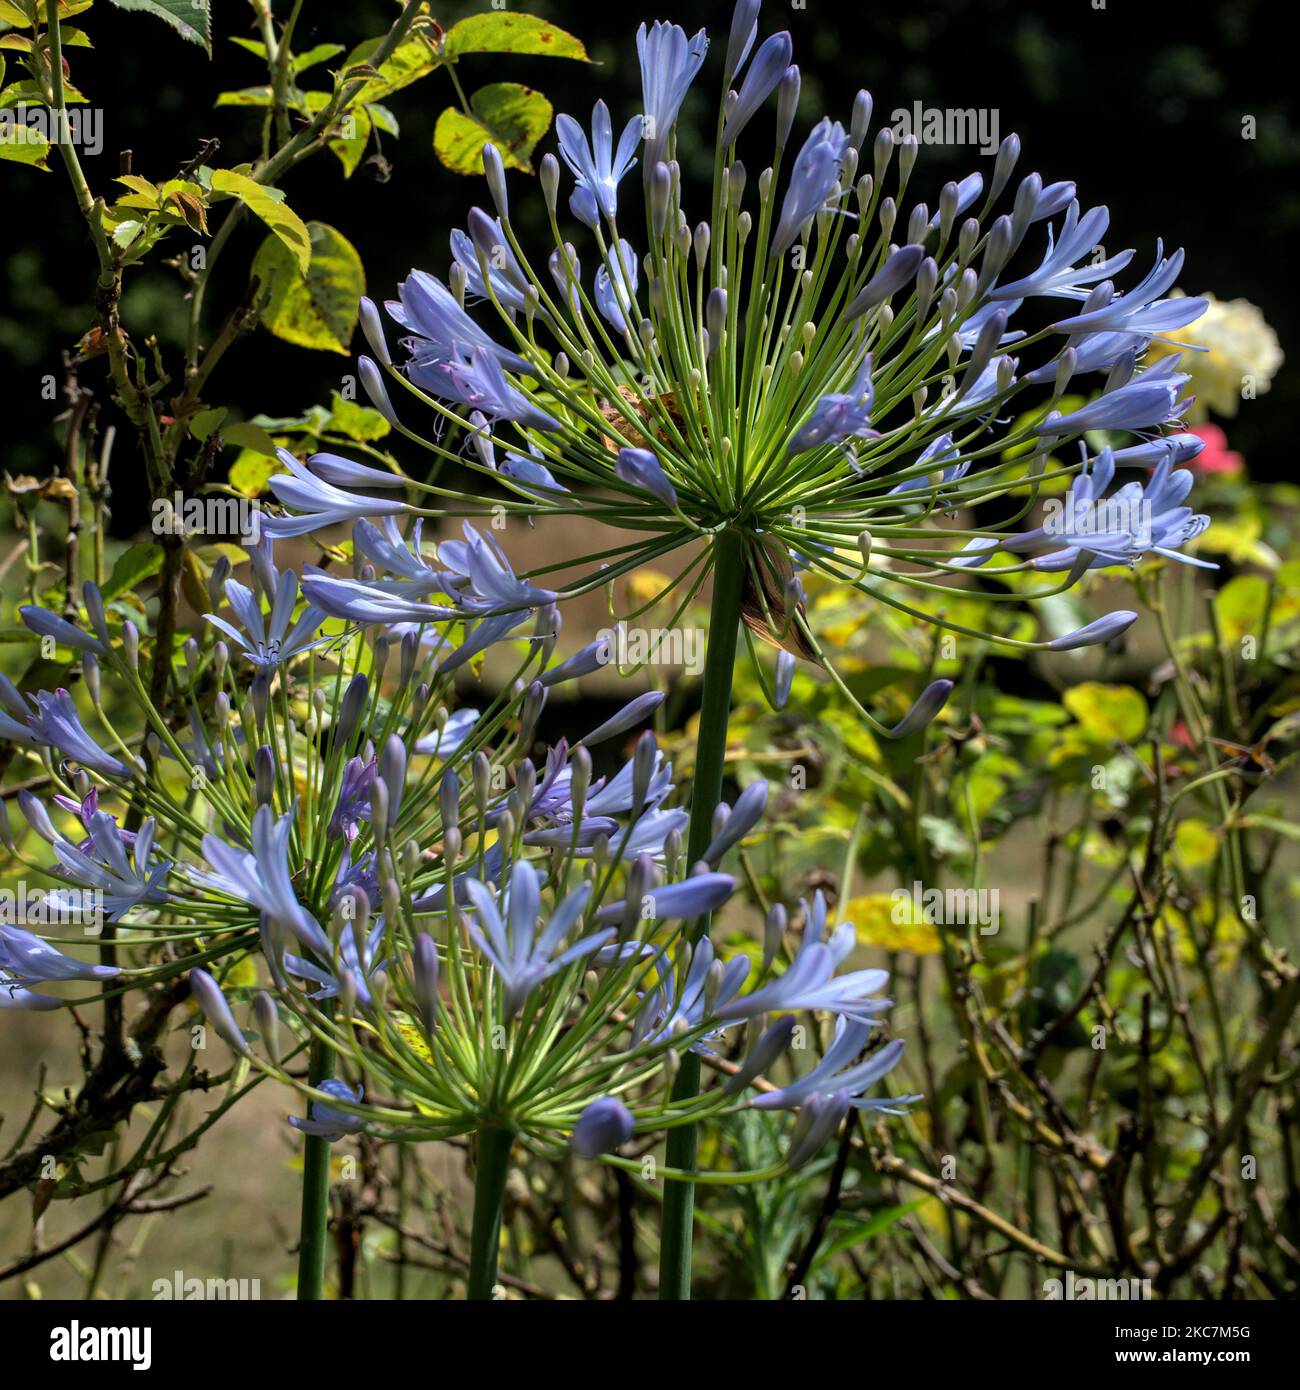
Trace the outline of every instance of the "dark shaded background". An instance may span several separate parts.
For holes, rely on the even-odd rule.
[[[1296,303],[1289,277],[1300,214],[1300,153],[1290,9],[1258,0],[1176,5],[1085,0],[929,0],[861,6],[810,0],[804,10],[769,2],[760,32],[789,26],[805,80],[798,131],[827,111],[846,121],[859,85],[876,95],[876,124],[918,99],[929,106],[997,108],[1002,135],[1016,129],[1025,143],[1020,171],[1077,179],[1082,199],[1112,208],[1108,248],[1138,247],[1130,277],[1146,271],[1157,234],[1190,252],[1182,288],[1257,302],[1290,352],[1296,337]],[[153,19],[97,5],[85,21],[97,49],[72,51],[77,82],[107,112],[105,152],[85,162],[94,191],[108,193],[121,147],[134,150],[134,171],[156,180],[172,176],[205,136],[220,137],[223,165],[254,156],[258,113],[211,106],[218,89],[261,82],[260,62],[228,42],[232,35],[255,36],[247,4],[215,0],[216,46],[224,81],[204,54]],[[6,231],[0,259],[0,355],[7,410],[2,465],[11,472],[47,473],[56,447],[51,421],[59,406],[40,400],[39,380],[86,329],[94,260],[60,166],[47,175],[0,164]],[[442,170],[431,149],[432,124],[453,96],[445,74],[436,74],[390,99],[403,135],[382,145],[393,176],[382,184],[360,172],[347,182],[332,154],[317,155],[283,182],[300,216],[335,224],[362,253],[371,294],[381,301],[412,265],[445,274],[448,231],[486,188]],[[468,90],[498,79],[528,82],[584,121],[597,95],[610,102],[618,126],[640,107],[633,35],[639,19],[660,17],[711,30],[714,54],[689,99],[683,130],[711,131],[718,47],[725,43],[731,3],[627,5],[535,0],[526,7],[571,30],[586,42],[596,67],[540,58],[467,57],[459,68]],[[326,400],[350,365],[342,356],[294,349],[260,330],[231,353],[209,386],[208,398],[247,414],[289,415]],[[1244,408],[1228,433],[1256,478],[1289,478],[1293,466],[1284,431],[1297,406],[1297,377],[1285,367],[1270,393]],[[156,269],[132,275],[123,311],[135,335],[149,327],[169,346],[180,341],[183,307],[172,272]],[[334,5],[308,0],[295,48],[330,39],[350,44],[383,31],[394,6],[376,0]],[[238,298],[262,229],[245,225],[219,264],[209,296],[209,338],[219,313]],[[964,149],[925,148],[911,189],[933,205],[944,180],[990,164]],[[114,531],[129,535],[143,518],[129,451],[118,445]],[[514,175],[518,222],[541,208]],[[682,159],[694,168],[707,156],[684,136]],[[440,12],[444,25],[480,6],[457,5]],[[1245,116],[1256,118],[1257,139],[1242,139]],[[752,173],[763,155],[751,137]]]

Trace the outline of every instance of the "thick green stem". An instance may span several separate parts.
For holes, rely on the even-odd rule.
[[[508,1129],[485,1127],[477,1132],[474,1207],[467,1298],[476,1301],[492,1300],[496,1282],[503,1206],[513,1136]]]
[[[327,1248],[329,1184],[331,1146],[328,1140],[307,1135],[305,1141],[301,1210],[297,1296],[299,1300],[316,1301],[323,1299]],[[318,1042],[313,1045],[309,1067],[309,1084],[317,1086],[332,1075],[333,1053]]]
[[[744,577],[744,542],[739,532],[723,531],[713,542],[713,590],[703,683],[703,698],[698,732],[688,842],[688,863],[695,864],[712,839],[712,816],[721,796]],[[694,1183],[677,1181],[666,1184],[663,1207],[660,1261],[660,1298],[667,1301],[690,1299],[694,1203]],[[696,1166],[697,1133],[694,1124],[672,1128],[667,1142],[666,1165],[671,1168],[690,1170]],[[700,1064],[696,1054],[686,1053],[673,1088],[673,1099],[687,1099],[699,1093]],[[708,929],[707,917],[695,923],[695,940]]]

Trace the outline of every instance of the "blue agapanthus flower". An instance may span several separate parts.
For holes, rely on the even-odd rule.
[[[810,904],[804,903],[806,922],[799,950],[787,970],[770,983],[717,1010],[721,1020],[737,1020],[768,1012],[808,1010],[827,1010],[867,1024],[890,1007],[891,1000],[876,997],[888,982],[888,972],[878,969],[859,970],[840,975],[835,973],[857,944],[853,925],[843,922],[826,937],[827,913],[824,896],[818,891]]]
[[[641,141],[642,120],[639,115],[631,118],[625,126],[615,149],[610,114],[604,100],[598,100],[593,109],[590,141],[579,123],[565,113],[556,117],[556,131],[561,154],[574,176],[578,187],[586,192],[599,213],[612,220],[617,214],[617,188],[622,179],[636,163],[635,152]]]
[[[162,886],[171,871],[172,861],[149,862],[152,853],[156,826],[152,817],[146,819],[136,834],[122,831],[112,816],[102,811],[93,811],[88,822],[89,836],[78,846],[60,837],[52,843],[60,876],[92,888],[102,895],[102,905],[107,920],[116,921],[129,909],[141,903],[160,905],[170,900]],[[51,907],[60,907],[74,900],[53,889],[47,897]]]
[[[471,877],[465,887],[475,915],[466,925],[475,942],[504,985],[506,1015],[517,1013],[538,985],[576,961],[591,955],[615,935],[613,928],[586,935],[561,950],[565,938],[580,921],[591,892],[590,884],[581,884],[562,901],[538,932],[542,910],[538,872],[526,862],[516,862],[501,901],[489,886]]]
[[[1174,468],[1172,449],[1167,451],[1146,483],[1133,481],[1106,495],[1115,474],[1114,454],[1105,448],[1075,479],[1062,504],[1060,524],[1042,526],[1013,538],[1005,548],[1013,552],[1032,552],[1048,545],[1058,547],[1031,560],[1033,568],[1056,573],[1072,569],[1084,553],[1089,556],[1088,569],[1133,565],[1146,554],[1157,554],[1195,567],[1215,569],[1217,564],[1182,554],[1179,548],[1203,533],[1211,522],[1207,514],[1197,514],[1184,503],[1195,481],[1190,470]]]
[[[270,615],[264,620],[259,600],[248,588],[233,579],[226,580],[225,589],[228,602],[240,624],[238,628],[216,614],[204,614],[205,620],[230,637],[259,674],[269,675],[296,657],[329,639],[317,635],[327,613],[309,603],[295,622],[292,617],[299,593],[298,575],[286,569],[279,577]]]
[[[807,1104],[814,1097],[836,1097],[843,1107],[897,1114],[904,1113],[906,1106],[921,1097],[916,1095],[886,1099],[867,1098],[863,1093],[889,1073],[902,1058],[903,1042],[895,1039],[859,1062],[854,1061],[861,1053],[873,1028],[873,1022],[842,1018],[837,1021],[834,1039],[817,1065],[797,1080],[782,1088],[757,1095],[751,1104],[760,1109],[786,1109]]]
[[[406,502],[394,497],[376,498],[348,492],[324,480],[285,449],[279,448],[276,455],[288,472],[272,475],[267,484],[279,502],[294,508],[301,515],[261,516],[262,533],[275,540],[300,536],[315,530],[361,518],[409,512],[410,508]]]
[[[133,771],[127,765],[101,748],[91,737],[82,725],[71,696],[66,689],[59,688],[52,694],[42,691],[35,695],[36,713],[27,715],[26,722],[34,742],[54,748],[80,765],[106,778],[116,780],[129,777]]]
[[[338,1107],[313,1099],[309,1107],[309,1117],[287,1116],[289,1124],[309,1136],[321,1138],[332,1143],[362,1131],[365,1122],[358,1116]],[[344,1104],[360,1102],[364,1096],[364,1087],[351,1088],[347,1083],[336,1080],[323,1080],[315,1088],[328,1094]]]
[[[679,25],[656,22],[649,28],[643,23],[636,34],[642,81],[644,133],[647,169],[651,169],[663,156],[687,90],[701,67],[708,49],[708,36],[702,28],[690,40]]]
[[[214,834],[204,836],[201,848],[213,872],[189,869],[189,876],[202,887],[242,901],[258,909],[323,958],[330,957],[330,943],[311,913],[300,902],[291,879],[287,852],[295,818],[291,812],[277,819],[270,805],[259,805],[252,820],[252,851],[232,846]]]
[[[18,926],[0,924],[0,1008],[43,1010],[61,1007],[62,1000],[30,993],[27,986],[66,981],[101,981],[118,978],[120,967],[80,961],[63,953],[40,937]]]

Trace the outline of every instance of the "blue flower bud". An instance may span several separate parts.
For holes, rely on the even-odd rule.
[[[786,1051],[793,1036],[797,1021],[794,1015],[788,1013],[770,1026],[753,1044],[740,1069],[723,1087],[724,1094],[734,1094],[744,1089],[757,1077],[769,1069]]]
[[[887,734],[890,738],[902,738],[928,725],[944,707],[954,687],[954,682],[948,679],[938,679],[929,684],[905,715]]]
[[[654,453],[647,449],[624,447],[619,450],[614,469],[615,474],[624,481],[646,490],[670,507],[675,507],[677,500],[676,490],[668,478]]]
[[[380,758],[380,775],[387,789],[389,802],[388,815],[388,826],[394,825],[397,819],[403,796],[407,766],[407,750],[401,737],[393,733],[386,740]]]
[[[413,978],[416,1004],[420,1011],[427,1032],[431,1033],[435,1025],[438,1005],[439,959],[435,942],[428,933],[420,933],[416,939],[413,954]]]
[[[542,157],[539,169],[539,181],[549,214],[553,216],[556,212],[560,171],[559,162],[553,154],[548,153]]]
[[[611,718],[580,740],[580,745],[588,748],[624,732],[638,724],[657,708],[666,697],[665,692],[653,691],[636,697]]]
[[[504,165],[500,153],[494,144],[489,142],[484,145],[482,152],[482,161],[489,188],[499,215],[503,221],[509,219],[509,208]]]
[[[254,1011],[264,1047],[272,1063],[278,1066],[281,1061],[281,1053],[278,1010],[275,1001],[268,991],[262,989],[254,998]]]
[[[398,420],[390,399],[381,373],[377,365],[370,357],[363,355],[358,359],[358,374],[362,385],[371,403],[377,411],[392,424],[397,424]]]
[[[615,1097],[604,1097],[591,1103],[582,1111],[571,1137],[571,1147],[580,1157],[593,1158],[619,1148],[630,1140],[635,1130],[634,1118],[624,1103]]]
[[[223,993],[213,978],[204,970],[196,968],[189,971],[189,980],[192,994],[201,1011],[214,1030],[232,1049],[241,1054],[247,1054],[249,1049],[243,1034],[236,1022]]]
[[[1129,610],[1117,610],[1090,623],[1081,628],[1052,640],[1047,645],[1047,649],[1055,651],[1065,651],[1108,642],[1125,632],[1137,619],[1137,613]]]
[[[366,296],[362,296],[359,303],[359,319],[365,338],[376,358],[386,366],[391,365],[391,357],[378,311],[373,301]]]

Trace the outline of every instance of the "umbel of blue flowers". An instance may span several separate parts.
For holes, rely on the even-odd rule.
[[[159,981],[187,968],[198,1007],[240,1059],[295,1090],[307,1113],[290,1117],[313,1155],[356,1132],[403,1143],[474,1134],[483,1153],[498,1145],[630,1163],[615,1150],[776,1096],[797,1111],[781,1168],[806,1162],[899,1059],[875,1041],[886,1007],[884,972],[846,969],[852,928],[828,929],[824,902],[816,896],[788,934],[785,912],[773,910],[757,970],[744,954],[722,961],[703,926],[737,886],[724,861],[760,826],[768,791],[761,781],[712,811],[708,841],[693,859],[686,854],[688,815],[653,733],[639,730],[665,697],[641,694],[580,740],[535,751],[536,725],[551,691],[609,661],[601,642],[556,661],[561,619],[552,593],[517,577],[500,549],[472,526],[426,555],[417,520],[404,536],[389,515],[353,523],[354,578],[309,566],[303,576],[283,567],[270,534],[248,550],[250,584],[213,572],[206,626],[187,645],[178,698],[190,716],[183,740],[142,684],[134,625],[115,622],[93,584],[83,590],[89,630],[33,607],[22,611],[28,627],[82,653],[84,700],[40,691],[31,701],[0,680],[6,734],[56,789],[48,803],[25,789],[16,797],[37,848],[0,814],[0,839],[36,880],[48,876],[52,908],[88,895],[118,928],[119,964],[87,963],[67,949],[68,931],[0,927],[0,1008],[44,1011],[68,1002],[52,989],[81,988],[77,1003]],[[514,644],[516,675],[480,708],[451,709],[457,672],[490,642]],[[853,1024],[850,1066],[808,1077],[790,1042],[798,1013],[830,1029],[837,1018]],[[137,758],[102,700],[105,679],[142,716],[148,758]],[[685,1059],[719,1061],[724,1047],[744,1058],[683,1099],[673,1091]],[[635,736],[633,751],[609,777],[596,776],[590,750]],[[470,1287],[489,1281],[495,1250],[477,1246]],[[123,813],[134,800],[149,810],[138,831],[125,829]],[[709,1176],[667,1163],[660,1174],[677,1184]],[[712,1176],[728,1182],[759,1181],[773,1170]]]
[[[1159,544],[1121,513],[1132,498],[1119,486],[1117,512],[1091,549],[1064,523],[1056,552],[1077,555],[1048,589],[1015,584],[1035,563],[1018,525],[1048,483],[1079,473],[1096,479],[1187,460],[1186,438],[1172,436],[1187,405],[1177,355],[1146,365],[1147,345],[1199,316],[1204,300],[1171,295],[1184,258],[1156,246],[1151,270],[1126,289],[1119,279],[1135,252],[1102,253],[1108,210],[1086,204],[1074,183],[1018,174],[1020,138],[1007,136],[989,167],[934,190],[916,190],[917,137],[871,130],[872,97],[860,91],[849,112],[802,123],[789,34],[757,41],[758,5],[740,0],[724,54],[711,186],[701,197],[673,157],[683,96],[703,69],[709,38],[659,21],[638,30],[641,106],[615,115],[599,100],[589,118],[558,117],[559,157],[544,155],[538,181],[552,232],[550,248],[522,244],[511,215],[511,190],[497,149],[483,149],[491,207],[470,207],[442,275],[413,270],[387,309],[402,333],[395,361],[373,304],[361,316],[376,359],[362,358],[362,379],[401,432],[438,457],[457,457],[508,493],[507,511],[535,520],[581,514],[626,532],[627,542],[590,559],[589,575],[559,586],[560,599],[679,552],[685,557],[664,597],[689,603],[708,574],[738,596],[750,649],[779,648],[774,698],[784,696],[796,658],[833,667],[804,613],[804,577],[856,587],[886,608],[1018,648],[1078,646],[1116,638],[1135,618],[1123,610],[1084,631],[1031,642],[1000,631],[974,634],[937,610],[954,579],[1004,601],[1057,593],[1090,569],[1175,553],[1204,523],[1159,528]],[[296,529],[338,517],[337,504],[296,482],[278,493],[299,515],[281,524]],[[1113,471],[1068,447],[1087,431],[1105,431],[1115,447]],[[337,476],[299,469],[323,493],[385,477],[336,467]],[[392,513],[402,503],[353,495],[350,506]],[[1189,475],[1174,471],[1165,495],[1185,495]],[[446,427],[455,424],[468,444],[455,455]]]

